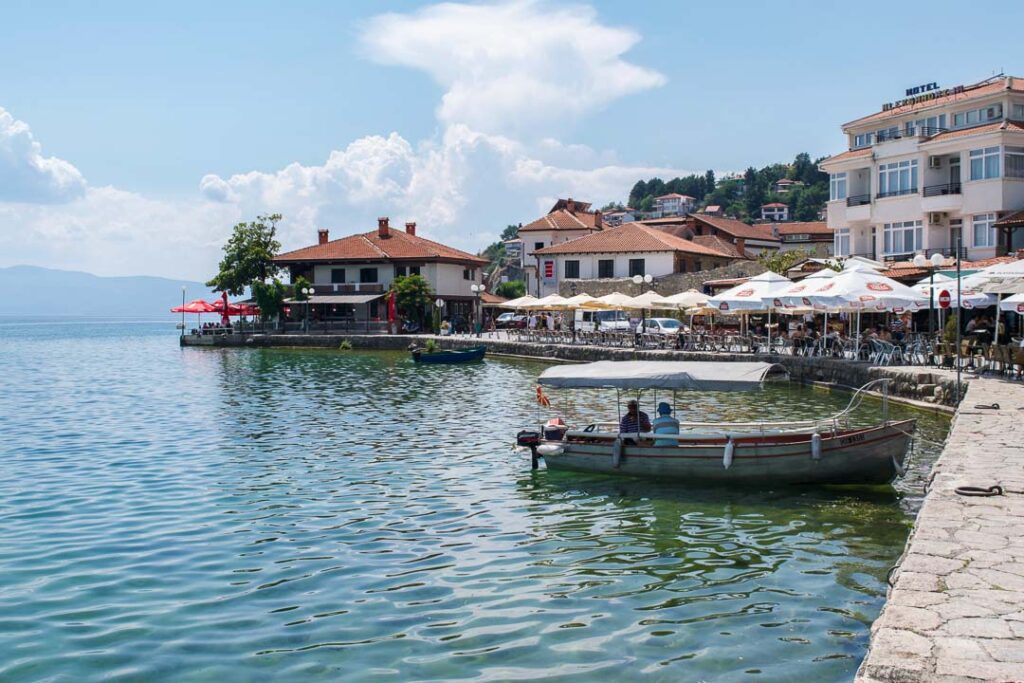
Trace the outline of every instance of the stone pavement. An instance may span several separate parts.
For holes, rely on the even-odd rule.
[[[855,679],[860,683],[941,683],[983,681],[1024,681],[1024,386],[1020,382],[984,377],[972,378],[943,452],[935,466],[933,481],[921,509],[883,611],[872,627],[871,647]],[[1006,489],[1005,495],[990,497],[962,497],[954,489],[964,485],[986,487],[999,483]],[[1000,403],[1000,410],[977,409],[975,405]]]

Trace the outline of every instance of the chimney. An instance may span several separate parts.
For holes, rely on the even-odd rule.
[[[379,238],[383,239],[387,239],[389,236],[389,217],[379,217],[378,220],[378,234]]]
[[[735,245],[737,250],[741,256],[745,256],[745,238],[736,238]]]
[[[600,229],[603,225],[603,217],[599,209],[594,212],[595,216],[595,226]]]
[[[318,244],[322,245],[326,244],[329,240],[329,233],[328,229],[318,229]]]
[[[416,222],[405,222],[405,229],[407,234],[412,236],[416,236]]]
[[[571,197],[567,199],[567,203],[566,207],[568,212],[575,213],[575,200]]]

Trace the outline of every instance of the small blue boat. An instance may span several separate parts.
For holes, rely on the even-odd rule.
[[[420,348],[415,348],[411,350],[413,360],[418,363],[441,364],[463,363],[481,360],[484,356],[486,351],[486,345],[478,345],[467,349],[453,350],[445,350],[432,352],[428,352],[424,349]]]

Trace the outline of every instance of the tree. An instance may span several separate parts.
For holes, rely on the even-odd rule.
[[[716,188],[716,183],[714,171],[710,169],[706,171],[704,178],[705,182],[705,192],[709,193],[713,192]]]
[[[246,288],[257,281],[264,282],[270,277],[274,276],[281,269],[272,261],[282,247],[276,238],[276,223],[283,218],[279,213],[265,216],[258,216],[256,221],[236,224],[233,229],[233,233],[223,248],[224,255],[219,265],[219,271],[216,276],[206,283],[216,291],[224,291],[236,296],[242,294]]]
[[[306,301],[307,296],[302,290],[311,288],[312,286],[308,279],[303,276],[299,276],[292,282],[293,298],[299,301]]]
[[[512,280],[498,284],[494,291],[496,295],[509,299],[513,299],[525,296],[525,283],[521,280]]]
[[[772,250],[767,250],[760,253],[757,258],[758,262],[768,270],[783,275],[796,264],[811,257],[805,250],[798,249],[790,251]]]
[[[648,195],[643,198],[638,207],[641,211],[646,212],[652,211],[654,207],[654,196]]]
[[[278,278],[273,278],[269,283],[259,280],[254,281],[251,286],[252,293],[260,309],[260,318],[265,321],[275,318],[282,312],[283,302],[287,292],[286,286]]]
[[[503,231],[500,238],[502,241],[506,241],[511,240],[517,238],[520,225],[509,224]]]
[[[822,208],[828,200],[828,186],[819,184],[800,188],[795,194],[790,205],[790,214],[795,221],[817,221]]]
[[[394,279],[391,285],[391,290],[395,295],[395,301],[396,307],[403,317],[409,320],[414,320],[421,324],[423,323],[423,314],[426,308],[432,305],[434,296],[427,281],[420,275],[413,274],[406,276],[399,276]]]
[[[634,185],[630,192],[628,205],[635,208],[640,206],[640,202],[648,195],[647,185],[644,180],[639,180]]]

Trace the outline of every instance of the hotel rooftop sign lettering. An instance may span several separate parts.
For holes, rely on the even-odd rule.
[[[939,89],[937,83],[933,82],[906,89],[906,98],[892,102],[886,103],[882,105],[882,112],[887,111],[904,106],[909,105],[917,104],[949,95],[958,94],[964,92],[964,85],[956,86],[952,88]]]

